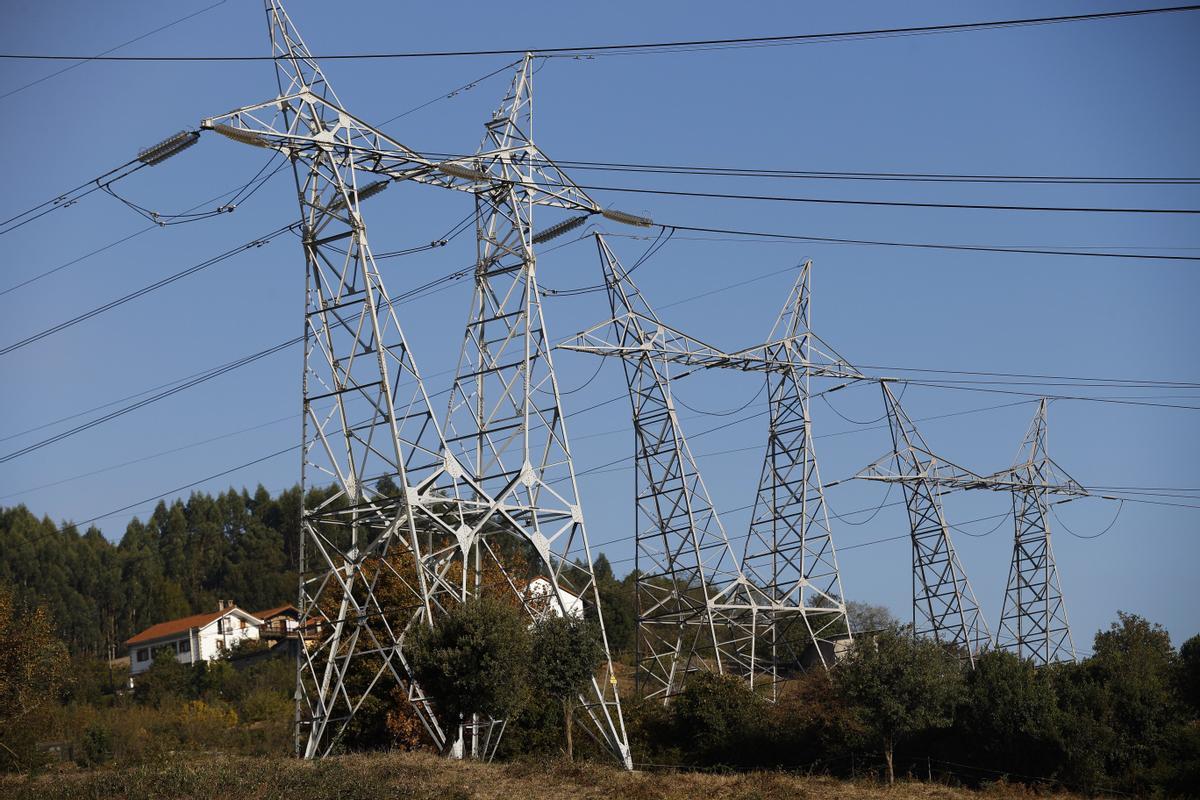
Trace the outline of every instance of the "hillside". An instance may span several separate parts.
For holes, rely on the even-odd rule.
[[[894,800],[1029,797],[1028,788],[995,783],[979,792],[938,784],[903,782],[890,789],[875,783],[762,772],[732,775],[685,772],[624,773],[617,769],[594,764],[536,763],[485,764],[447,761],[433,755],[408,753],[348,756],[317,763],[277,757],[253,758],[204,753],[176,753],[170,760],[139,767],[65,772],[32,778],[0,777],[0,795],[17,800],[49,798],[132,799],[164,797],[233,800],[332,797],[347,800],[396,797],[408,800],[510,800],[517,798],[553,798],[557,800],[614,800],[621,797],[642,800],[768,800],[811,797],[826,800],[856,800],[884,796]],[[1044,798],[1068,798],[1068,794],[1043,794]]]

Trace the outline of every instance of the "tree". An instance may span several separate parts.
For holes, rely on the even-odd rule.
[[[1174,690],[1177,676],[1176,659],[1169,635],[1162,627],[1134,614],[1118,612],[1118,620],[1110,625],[1109,630],[1097,633],[1093,646],[1094,654],[1089,664],[1099,683],[1104,687],[1105,705],[1116,740],[1108,758],[1107,770],[1110,776],[1125,782],[1137,782],[1139,774],[1153,764],[1172,730],[1182,717],[1182,710]]]
[[[851,629],[854,634],[865,633],[896,627],[899,623],[897,619],[887,607],[880,605],[874,605],[857,601],[849,601],[846,605],[847,614]]]
[[[1177,684],[1180,697],[1187,706],[1193,719],[1200,717],[1200,633],[1188,639],[1180,646],[1177,673]]]
[[[593,567],[607,641],[614,654],[630,652],[633,648],[637,624],[635,601],[635,585],[636,577],[632,573],[623,580],[616,580],[609,559],[602,553],[594,560]],[[595,620],[596,612],[595,607],[589,604],[586,611],[588,619]]]
[[[44,608],[22,608],[9,590],[0,587],[0,764],[11,761],[18,765],[32,761],[37,756],[30,750],[37,737],[37,712],[58,702],[61,691],[69,682],[69,661],[65,645],[53,634],[54,623]]]
[[[135,697],[144,704],[161,707],[171,701],[191,698],[193,683],[193,668],[178,661],[172,648],[164,647],[155,652],[151,667],[135,679]]]
[[[900,628],[891,628],[870,636],[857,638],[848,657],[834,672],[835,685],[867,737],[879,746],[886,762],[889,784],[894,782],[894,750],[898,743],[919,732],[947,727],[953,722],[954,709],[962,695],[962,673],[957,659],[942,646],[930,640],[915,640]]]
[[[992,650],[978,656],[974,669],[966,673],[964,701],[957,711],[952,741],[954,750],[963,754],[958,760],[999,771],[1028,775],[1047,775],[1062,758],[1061,739],[1059,734],[1057,697],[1050,673],[1037,670],[1032,663],[1008,651]]]
[[[22,609],[10,591],[0,588],[0,722],[5,727],[30,714],[48,702],[56,701],[59,693],[69,681],[69,660],[65,646],[53,633],[54,625],[48,613],[42,608]]]
[[[512,606],[489,597],[481,597],[454,607],[432,627],[421,627],[414,635],[409,654],[417,680],[447,721],[468,719],[475,713],[497,719],[506,718],[518,709],[526,690],[531,649],[531,640],[526,616]]]
[[[573,712],[579,695],[593,678],[595,671],[605,656],[599,630],[594,624],[571,616],[562,617],[550,615],[536,624],[532,638],[533,656],[532,665],[534,682],[545,694],[560,702],[563,712],[567,759],[573,762]]]
[[[765,701],[752,691],[743,679],[728,675],[720,675],[708,672],[697,672],[686,678],[681,692],[672,700],[672,709],[677,738],[699,763],[744,766],[756,759],[755,746],[756,734],[765,716]]]

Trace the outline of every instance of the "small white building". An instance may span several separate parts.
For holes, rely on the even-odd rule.
[[[180,663],[190,664],[213,660],[219,657],[237,642],[249,639],[258,640],[262,620],[232,605],[223,605],[218,611],[190,616],[153,625],[125,641],[129,653],[131,678],[149,669],[157,652],[165,648],[171,649]]]
[[[525,596],[526,602],[533,611],[536,618],[542,619],[547,615],[564,616],[564,609],[556,600],[553,584],[547,579],[543,577],[537,577],[529,582],[525,590]],[[562,603],[565,608],[566,615],[580,619],[584,618],[584,602],[580,597],[560,587]]]

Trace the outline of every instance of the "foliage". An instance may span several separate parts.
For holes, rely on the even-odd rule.
[[[573,761],[573,713],[577,696],[584,691],[593,678],[595,671],[604,659],[605,653],[599,630],[594,624],[569,616],[547,615],[535,625],[532,636],[532,677],[539,690],[560,703],[563,711],[567,759]]]
[[[155,652],[151,667],[137,677],[135,685],[135,696],[140,703],[157,707],[161,707],[177,698],[189,696],[191,688],[194,684],[195,670],[190,666],[179,661],[171,648],[162,648]]]
[[[112,544],[95,526],[82,533],[70,523],[60,527],[47,517],[38,519],[24,505],[0,510],[0,584],[20,587],[20,598],[43,608],[56,622],[56,631],[74,654],[103,655],[122,654],[124,640],[156,622],[215,609],[219,600],[233,600],[250,611],[281,605],[295,597],[300,495],[299,488],[288,489],[274,497],[261,486],[254,492],[229,490],[217,496],[196,492],[185,501],[160,502],[146,521],[131,520],[118,544]]]
[[[635,599],[636,574],[631,572],[623,579],[617,579],[614,575],[610,562],[603,553],[592,562],[608,645],[614,658],[624,655],[632,655],[635,638],[637,622]],[[597,622],[595,608],[589,604],[586,610],[587,618]]]
[[[476,713],[501,719],[518,709],[526,690],[531,642],[526,620],[517,609],[486,596],[454,607],[432,627],[420,628],[413,638],[409,656],[418,681],[447,719],[467,718]]]
[[[54,635],[51,617],[44,608],[22,609],[9,590],[0,587],[0,723],[10,725],[35,711],[42,705],[53,701],[68,682],[68,659],[65,647]]]
[[[851,629],[856,634],[889,629],[898,626],[899,622],[889,609],[883,606],[854,601],[849,601],[846,605],[847,614]]]
[[[744,681],[733,677],[704,672],[691,675],[684,683],[682,691],[671,701],[677,738],[698,764],[744,765],[747,753],[753,749],[746,746],[756,738],[755,733],[764,715],[764,704],[760,696],[751,691]]]
[[[882,795],[875,783],[839,781],[823,776],[769,772],[727,775],[704,771],[646,769],[632,774],[610,764],[565,764],[546,759],[490,764],[473,761],[451,761],[428,753],[373,753],[348,756],[319,762],[277,757],[249,757],[213,752],[197,758],[195,753],[180,752],[140,765],[81,771],[53,772],[33,778],[0,776],[0,795],[9,800],[40,800],[50,797],[72,800],[148,800],[160,798],[219,798],[223,800],[258,800],[262,798],[338,798],[342,800],[374,800],[381,797],[414,800],[517,800],[524,798],[629,798],[633,800],[794,800],[798,798],[836,798],[840,800],[874,800]],[[888,800],[981,800],[984,794],[944,785],[933,789],[912,781],[887,792]],[[1030,800],[1030,794],[1023,786],[998,784],[987,791],[987,800]],[[1078,800],[1078,795],[1047,793],[1044,800]]]
[[[1128,788],[1143,789],[1141,773],[1151,767],[1170,736],[1181,711],[1175,694],[1176,658],[1167,631],[1137,615],[1118,612],[1118,619],[1108,630],[1096,634],[1089,666],[1104,689],[1102,705],[1114,735],[1113,747],[1107,760],[1106,771]]]
[[[963,683],[961,670],[955,656],[935,642],[914,639],[901,629],[893,628],[871,636],[863,636],[856,639],[849,657],[835,672],[835,683],[845,702],[852,708],[865,736],[879,747],[886,763],[889,783],[894,782],[894,753],[896,744],[920,732],[948,726],[952,723],[955,705],[961,700]]]
[[[1062,758],[1057,695],[1049,673],[1037,670],[1031,662],[1022,660],[1011,652],[994,650],[983,653],[976,659],[975,668],[966,672],[965,689],[951,734],[960,760],[980,768],[1031,776],[1048,775]]]
[[[863,747],[893,760],[893,772],[941,773],[977,785],[1000,776],[1032,783],[1165,796],[1194,796],[1200,773],[1200,636],[1175,649],[1161,627],[1127,613],[1095,638],[1093,657],[1036,669],[1006,653],[985,653],[970,672],[934,644],[912,642],[883,608],[849,602],[850,625],[857,631],[887,628],[877,635],[858,635],[849,659],[832,670],[789,676],[773,705],[738,681],[698,673],[668,705],[633,698],[630,666],[636,629],[635,574],[618,579],[602,554],[593,561],[609,645],[617,661],[622,703],[636,761],[745,769],[783,768],[849,776],[864,765]],[[174,616],[216,609],[217,599],[232,599],[251,611],[280,604],[294,596],[300,493],[295,488],[273,497],[261,489],[193,497],[157,507],[147,520],[133,520],[115,546],[94,528],[84,532],[35,517],[24,507],[0,509],[0,667],[0,769],[35,770],[47,765],[46,742],[68,742],[81,766],[159,764],[173,752],[201,749],[278,756],[290,752],[296,664],[281,648],[244,659],[228,658],[189,667],[164,654],[127,694],[127,669],[101,658],[146,626]],[[510,759],[561,748],[570,700],[601,658],[548,633],[560,620],[531,634],[503,575],[486,569],[481,584],[491,612],[470,603],[416,638],[429,640],[425,653],[436,673],[421,680],[443,705],[502,716],[509,720],[499,754]],[[372,692],[343,738],[345,748],[427,749],[429,739],[401,689]],[[413,614],[410,590],[386,577],[416,569],[399,550],[379,570],[378,594],[385,616],[407,619]],[[514,547],[502,557],[517,580],[531,577],[531,554]],[[362,659],[346,679],[354,691],[367,687],[381,663]],[[579,736],[578,757],[603,759],[601,745]],[[569,659],[550,655],[564,648],[590,667],[566,676]],[[598,626],[597,608],[588,602],[582,628]]]
[[[82,767],[92,767],[102,765],[111,760],[113,755],[112,733],[110,729],[100,724],[92,724],[86,728],[75,759],[77,764]]]
[[[1180,646],[1176,681],[1178,694],[1181,700],[1188,708],[1193,717],[1200,716],[1200,633],[1188,639]]]
[[[51,616],[42,608],[22,608],[7,589],[0,587],[0,767],[31,768],[41,759],[34,746],[44,731],[43,711],[56,706],[69,682],[69,660],[64,644],[54,636]]]

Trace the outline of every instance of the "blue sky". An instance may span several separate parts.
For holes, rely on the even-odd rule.
[[[1200,176],[1199,14],[726,51],[547,60],[536,75],[536,141],[559,159],[797,169],[1022,174]],[[814,259],[814,328],[853,362],[889,366],[1197,381],[1198,264],[703,239],[681,232],[636,276],[668,322],[728,348],[761,340],[804,258]],[[0,442],[5,453],[69,426],[25,430],[201,371],[291,338],[302,330],[303,264],[297,241],[286,237],[0,358]],[[509,14],[470,4],[317,3],[301,0],[287,6],[314,52],[457,50],[818,32],[1098,11],[1127,7],[1109,3],[528,3]],[[300,353],[297,347],[0,467],[0,504],[24,503],[56,520],[82,520],[286,447],[298,440]],[[275,95],[269,63],[89,63],[5,98],[0,168],[8,178],[0,216],[7,217],[125,161],[141,149],[202,118]],[[593,193],[602,202],[667,222],[863,239],[1200,254],[1195,216],[886,209]],[[1117,504],[1100,500],[1076,501],[1053,520],[1057,556],[1077,644],[1086,649],[1094,631],[1129,609],[1167,625],[1176,643],[1198,631],[1200,510],[1128,502],[1105,535],[1090,540],[1113,520]],[[295,199],[285,172],[233,213],[190,225],[155,229],[0,298],[0,342],[6,344],[249,240],[295,219]],[[1051,450],[1057,461],[1085,485],[1200,487],[1197,411],[1060,400],[1051,404]],[[898,201],[1200,208],[1198,187],[877,183],[575,173],[580,183]],[[210,4],[8,4],[0,49],[5,52],[97,53]],[[366,121],[383,121],[503,66],[511,58],[339,61],[324,65],[340,98]],[[99,193],[1,238],[0,290],[147,227],[125,206]],[[266,154],[207,135],[190,151],[113,187],[131,201],[162,212],[178,212],[246,182],[265,162]],[[906,532],[902,507],[834,524],[847,596],[909,613],[909,543],[859,545]],[[742,413],[685,420],[718,508],[736,508],[752,502],[764,434],[761,397]],[[120,51],[126,54],[266,54],[265,21],[258,2],[227,2]],[[470,198],[425,187],[396,187],[370,202],[366,214],[375,251],[430,242],[470,211]],[[509,79],[503,74],[396,121],[387,130],[422,151],[471,152]],[[1033,410],[1032,403],[938,420],[922,427],[931,446],[977,472],[1010,464]],[[445,389],[453,368],[470,297],[461,284],[403,307],[405,330],[432,391]],[[885,452],[887,431],[846,421],[822,401],[813,405],[822,473],[826,482],[844,478]],[[958,551],[993,628],[998,618],[1011,547],[1011,523],[965,524]],[[597,471],[580,479],[592,542],[607,542],[632,533],[632,470]],[[628,406],[622,401],[568,419],[579,471],[632,454]],[[471,262],[473,242],[456,239],[449,247],[385,263],[384,279],[394,295]],[[679,398],[701,412],[736,409],[760,388],[753,376],[705,375],[679,384]],[[538,260],[546,287],[567,288],[595,283],[600,271],[594,248],[586,241],[561,247]],[[997,405],[1023,397],[912,386],[903,397],[910,415],[917,418]],[[550,298],[544,311],[556,339],[584,329],[605,316],[603,297]],[[275,491],[296,482],[296,457],[283,456],[200,487],[212,491],[260,483]],[[622,394],[624,379],[616,363],[563,402],[568,412]],[[1000,494],[953,496],[945,502],[952,521],[1005,513],[1009,502]],[[881,414],[878,389],[870,385],[836,393],[831,402],[851,421]],[[828,490],[832,511],[876,508],[883,489],[853,481]],[[62,67],[25,61],[0,63],[0,95]],[[561,353],[557,358],[561,386],[580,387],[596,369],[589,356]],[[1199,405],[1200,391],[1093,391],[1107,396],[1154,396],[1151,401]],[[646,241],[614,237],[611,243],[627,264],[646,248]],[[633,547],[626,541],[601,547],[624,573]],[[152,505],[102,520],[105,534],[118,539],[131,516]],[[747,512],[726,513],[727,529],[744,535]],[[38,486],[103,469],[97,474],[33,491]]]

